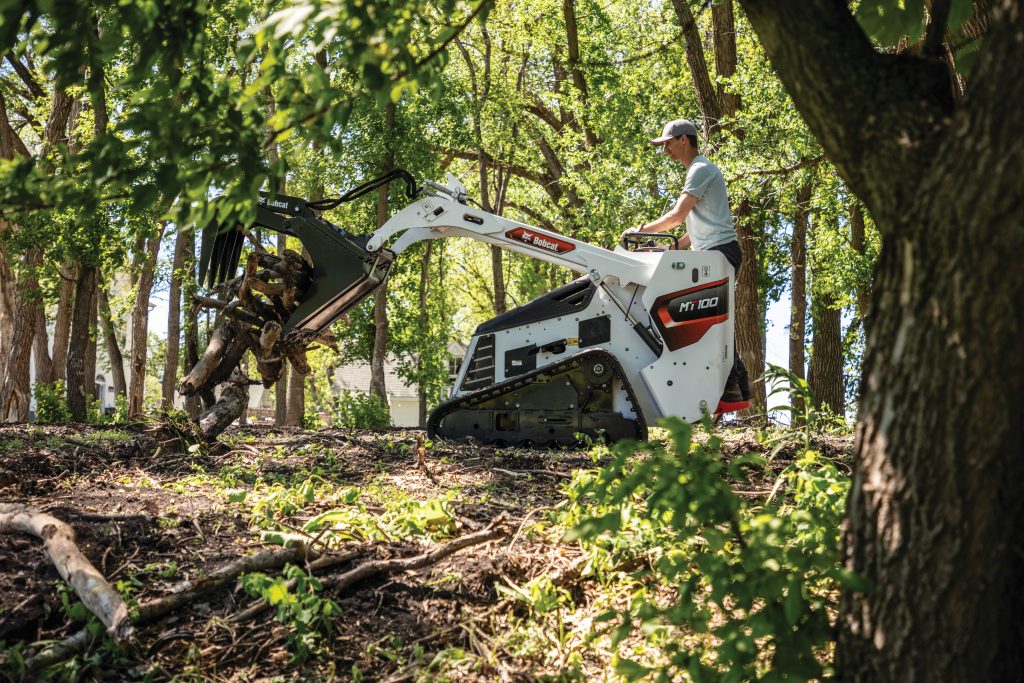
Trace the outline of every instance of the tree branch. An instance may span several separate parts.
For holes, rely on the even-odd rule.
[[[7,60],[11,65],[20,78],[25,84],[33,98],[42,98],[45,94],[45,92],[36,79],[29,68],[21,63],[20,59],[16,58],[11,52],[6,55]]]
[[[809,159],[805,159],[785,167],[770,169],[753,169],[736,175],[730,178],[728,182],[733,182],[746,177],[755,176],[780,175],[788,174],[801,169],[816,166],[826,159],[823,154]]]
[[[891,224],[885,219],[910,203],[939,146],[936,140],[945,133],[953,106],[948,70],[942,62],[911,55],[885,55],[875,50],[843,0],[740,0],[747,15],[782,82],[808,126],[844,180],[882,224]],[[815,40],[802,40],[798,37],[814,35]]]

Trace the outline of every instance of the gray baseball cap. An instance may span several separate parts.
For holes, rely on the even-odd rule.
[[[651,140],[651,144],[660,145],[664,144],[669,140],[684,135],[698,135],[697,129],[694,123],[688,120],[682,119],[670,121],[665,124],[662,135]]]

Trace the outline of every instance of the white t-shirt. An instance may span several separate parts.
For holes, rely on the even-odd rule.
[[[699,199],[685,220],[686,227],[691,239],[691,248],[695,250],[704,250],[738,240],[732,218],[724,178],[719,168],[702,155],[696,155],[687,171],[685,185],[682,191]]]

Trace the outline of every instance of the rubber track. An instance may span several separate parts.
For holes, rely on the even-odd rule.
[[[580,366],[585,362],[599,359],[609,364],[613,370],[613,378],[617,376],[621,380],[629,402],[637,416],[633,421],[638,425],[639,438],[645,441],[647,437],[647,425],[632,388],[618,360],[611,354],[601,349],[593,349],[580,352],[568,358],[448,401],[435,408],[428,417],[427,430],[429,438],[435,438],[438,426],[443,418],[460,409],[472,409],[484,401],[490,400],[533,383],[539,378],[554,376],[565,370]],[[473,437],[485,443],[493,443],[499,440]],[[517,439],[510,445],[521,445],[524,443]]]

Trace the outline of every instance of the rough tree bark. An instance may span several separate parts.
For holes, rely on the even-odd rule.
[[[737,55],[734,7],[732,0],[723,0],[711,4],[714,36],[716,70],[720,79],[729,79],[735,74],[737,65]],[[731,115],[740,110],[742,103],[739,95],[728,91],[725,83],[719,80],[716,84],[718,98],[722,112]],[[741,138],[744,132],[740,129],[733,129],[734,134]]]
[[[97,400],[102,399],[101,388],[95,381],[97,374],[98,351],[97,340],[97,314],[98,298],[96,284],[93,284],[87,315],[88,323],[84,363],[86,382],[86,393]]]
[[[129,376],[130,380],[128,398],[128,414],[132,419],[141,416],[143,409],[147,355],[148,351],[148,322],[150,297],[161,239],[166,225],[162,222],[157,228],[156,233],[145,240],[143,249],[137,256],[137,262],[133,265],[138,275],[136,286],[136,295],[131,318],[131,343]]]
[[[789,371],[801,379],[806,379],[805,366],[805,324],[807,312],[806,275],[806,251],[807,233],[810,220],[810,203],[812,188],[811,182],[804,182],[799,187],[797,193],[790,252],[791,256],[790,280],[791,284],[791,316],[789,332]],[[795,420],[803,411],[804,407],[802,398],[794,393],[791,397],[792,404],[796,411],[793,416]]]
[[[761,416],[765,411],[767,394],[763,377],[765,362],[765,336],[762,322],[764,318],[764,302],[759,290],[759,269],[755,236],[751,226],[751,205],[745,197],[737,203],[734,214],[737,236],[743,255],[743,259],[737,276],[736,291],[736,316],[735,331],[737,348],[748,372],[753,396],[750,409],[742,412]]]
[[[813,342],[809,376],[809,381],[816,408],[828,407],[834,415],[845,416],[845,392],[843,372],[843,356],[841,318],[841,310],[835,307],[835,298],[825,293],[812,294],[812,310]]]
[[[843,562],[874,585],[870,592],[846,591],[841,602],[836,659],[838,678],[848,681],[930,681],[1019,680],[1024,672],[1024,591],[1020,591],[1019,564],[1024,552],[1024,495],[1024,403],[1016,399],[1024,389],[1024,273],[1018,258],[1024,251],[1024,214],[1020,178],[1024,162],[1024,120],[1015,109],[1024,97],[1024,13],[1019,0],[992,1],[989,26],[963,98],[953,101],[950,76],[943,60],[876,52],[844,4],[836,0],[742,0],[750,20],[796,106],[851,189],[863,200],[881,233],[882,247],[875,277],[856,445],[856,462],[843,538]]]
[[[87,397],[92,395],[95,382],[95,373],[91,376],[87,375],[86,353],[90,334],[91,313],[95,307],[94,301],[97,279],[97,267],[90,265],[82,265],[73,308],[67,360],[66,379],[67,384],[66,388],[68,407],[74,421],[85,422],[87,415]]]

